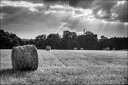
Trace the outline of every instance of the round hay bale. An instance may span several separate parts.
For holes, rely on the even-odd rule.
[[[111,49],[114,50],[115,50],[115,48]]]
[[[102,49],[104,50],[110,50],[110,48],[108,47],[104,48]]]
[[[105,50],[110,50],[110,48],[108,47],[106,47]]]
[[[50,46],[46,46],[46,51],[50,51],[51,49],[51,47]]]
[[[80,48],[80,50],[83,50],[83,48]]]
[[[75,50],[77,50],[76,46],[74,49]]]
[[[37,48],[33,45],[24,45],[26,46],[21,46],[13,47],[12,50],[12,56],[11,54],[12,61],[12,65],[13,69],[22,71],[29,70],[36,70],[38,67],[38,57]]]

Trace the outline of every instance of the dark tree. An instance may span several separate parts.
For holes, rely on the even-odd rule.
[[[52,49],[59,49],[59,45],[60,41],[61,38],[59,34],[49,34],[47,37],[46,43],[47,42],[46,44],[47,46],[51,46]]]
[[[88,31],[85,33],[81,35],[77,36],[77,33],[76,32],[72,32],[65,30],[67,31],[63,31],[63,34],[62,39],[59,34],[49,34],[46,39],[46,35],[43,34],[36,37],[36,39],[21,39],[15,34],[7,32],[3,30],[0,30],[0,49],[10,49],[15,46],[21,45],[32,44],[36,45],[38,49],[41,48],[45,49],[48,45],[52,47],[52,49],[74,49],[76,47],[78,49],[83,48],[87,50],[94,50],[99,49],[97,50],[102,50],[106,48],[110,48],[111,51],[111,49],[120,50],[128,50],[128,37],[118,37],[108,38],[104,36],[101,36],[101,39],[98,40],[97,35],[89,31]]]
[[[78,42],[76,41],[72,41],[68,42],[68,49],[74,49],[76,46],[76,48],[80,48],[80,46]]]
[[[99,50],[103,50],[105,48],[110,46],[110,42],[108,38],[104,36],[101,36],[101,39],[99,40],[98,47]]]
[[[78,37],[78,41],[80,45],[80,47],[84,48],[85,49],[91,49],[89,50],[93,49],[97,49],[98,40],[97,35],[92,33],[93,32],[88,31],[83,35],[79,35]]]
[[[0,45],[0,49],[10,49],[14,46],[20,45],[21,41],[21,39],[14,34],[7,32],[3,31],[5,30],[0,30],[0,43],[1,41]]]
[[[74,43],[77,43],[78,44],[78,42],[77,42],[77,34],[75,32],[70,32],[70,31],[63,31],[63,36],[61,41],[61,48],[63,48],[63,49],[71,49],[74,47],[70,46],[71,43],[75,44]],[[76,45],[75,46],[76,46]],[[77,46],[78,46],[78,45]]]
[[[46,45],[46,35],[42,34],[42,35],[37,36],[35,40],[35,41],[37,48],[41,48],[45,49]]]

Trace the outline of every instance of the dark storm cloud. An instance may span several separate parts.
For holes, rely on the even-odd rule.
[[[118,20],[122,22],[128,22],[128,1],[123,2],[125,3],[119,3],[113,7],[112,11],[116,16],[113,18],[116,20]]]
[[[109,21],[117,21],[124,22],[128,22],[127,16],[128,14],[128,10],[127,12],[128,9],[127,4],[128,6],[128,1],[124,0],[107,0],[109,1],[105,0],[96,0],[93,2],[93,6],[91,7],[93,7],[93,11],[95,15],[95,17]]]
[[[33,17],[37,17],[41,15],[40,12],[36,12],[39,10],[36,10],[36,8],[41,7],[43,7],[43,4],[38,4],[28,3],[24,1],[25,2],[14,2],[10,1],[6,2],[7,1],[3,2],[2,1],[0,8],[0,10],[1,14],[0,19],[2,19],[2,26],[6,26],[6,25],[19,23],[26,19],[32,19]]]
[[[51,3],[58,2],[67,3],[71,6],[76,7],[88,8],[91,7],[94,0],[45,0],[43,1]]]
[[[124,22],[128,22],[127,15],[128,15],[128,11],[127,11],[128,9],[127,4],[128,6],[128,1],[124,0],[23,0],[26,1],[36,3],[44,3],[45,5],[47,4],[52,5],[56,3],[57,4],[66,4],[71,6],[75,8],[80,8],[78,7],[86,9],[92,9],[93,11],[93,15],[94,13],[95,18],[100,19],[106,20],[109,21],[117,21]],[[119,4],[117,3],[120,1],[125,1],[125,3]],[[15,12],[10,8],[11,9],[6,11],[11,12],[13,12],[11,13]],[[24,1],[22,0],[10,0],[13,1]],[[16,11],[16,9],[18,10],[19,8],[15,8]]]
[[[18,23],[20,19],[24,19],[27,14],[28,16],[28,12],[27,9],[20,7],[4,6],[6,7],[1,7],[2,11],[1,9],[1,13],[3,13],[2,24],[3,25],[7,25],[11,23],[11,24],[14,23]]]
[[[126,33],[128,24],[126,23],[125,27],[123,22],[127,21],[126,18],[127,12],[126,8],[127,4],[121,2],[119,5],[117,2],[117,0],[113,1],[105,1],[107,2],[97,0],[93,1],[94,0],[89,1],[85,0],[54,0],[50,1],[36,0],[24,0],[24,2],[25,3],[19,2],[7,2],[3,4],[1,12],[4,14],[2,14],[3,18],[2,23],[3,29],[12,31],[12,32],[16,33],[22,37],[23,38],[27,36],[32,38],[40,34],[45,33],[45,34],[53,32],[58,33],[56,32],[61,32],[66,29],[71,30],[78,32],[82,32],[84,28],[85,29],[89,31],[91,31],[100,35],[113,36],[118,35],[125,36],[123,35],[128,33]],[[42,4],[42,6],[36,6],[37,3]],[[117,20],[122,21],[120,22],[112,22],[115,21]],[[94,16],[93,17],[93,12],[96,15]],[[18,0],[14,0],[17,1],[19,1]],[[23,1],[23,0],[19,0],[21,1]],[[48,3],[48,8],[47,6]],[[32,8],[34,9],[29,9]],[[33,10],[35,9],[36,11]],[[121,23],[123,24],[118,24]]]
[[[1,13],[3,14],[2,19],[2,25],[5,26],[11,24],[16,24],[21,22],[27,19],[32,20],[40,19],[37,17],[41,16],[41,14],[37,12],[33,12],[28,9],[30,8],[20,7],[7,6],[3,6],[2,8],[1,6]]]
[[[109,12],[114,5],[116,5],[117,1],[115,0],[95,0],[93,3],[93,10],[97,12],[98,10],[102,10],[101,9]]]
[[[15,12],[19,12],[17,11],[24,9],[22,7],[18,7],[6,6],[2,6],[4,7],[0,7],[0,12],[10,14],[14,14]]]
[[[92,6],[93,1],[96,1],[94,0],[9,0],[12,1],[27,1],[37,3],[42,3],[46,2],[47,3],[55,3],[60,2],[66,4],[68,3],[70,6],[77,7],[87,8]]]
[[[106,1],[108,0],[95,0],[93,3],[93,7],[92,5],[93,11],[94,13],[97,18],[99,18],[106,19],[111,17],[111,9],[112,9],[115,4],[116,6],[117,1],[113,0],[109,1],[111,0]]]

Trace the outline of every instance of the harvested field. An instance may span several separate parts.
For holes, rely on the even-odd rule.
[[[122,85],[128,83],[127,81],[128,77],[128,59],[127,55],[128,55],[127,51],[106,51],[86,50],[53,50],[49,51],[43,50],[38,50],[39,62],[39,66],[37,70],[35,71],[23,71],[23,72],[12,70],[11,59],[11,50],[1,50],[0,63],[0,84],[27,84],[38,85],[36,84],[47,85],[54,84],[63,85],[67,84],[68,85],[75,84],[73,85],[87,84],[91,84],[89,85],[96,84],[118,84]]]

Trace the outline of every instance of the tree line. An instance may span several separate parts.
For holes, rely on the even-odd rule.
[[[51,46],[52,49],[65,49],[70,50],[75,48],[79,49],[83,48],[81,49],[90,50],[100,50],[107,49],[114,50],[112,49],[117,50],[127,50],[128,48],[128,37],[116,37],[108,38],[104,36],[101,36],[101,39],[99,39],[97,38],[97,34],[95,34],[89,31],[88,31],[83,34],[79,35],[78,36],[76,32],[71,32],[67,30],[65,31],[63,31],[63,33],[62,37],[58,34],[49,34],[47,37],[45,34],[39,35],[34,39],[22,39],[17,36],[18,35],[11,33],[3,31],[5,30],[0,30],[0,49],[10,49],[15,46],[30,44],[34,44],[38,49],[45,49],[47,45],[48,46]]]

